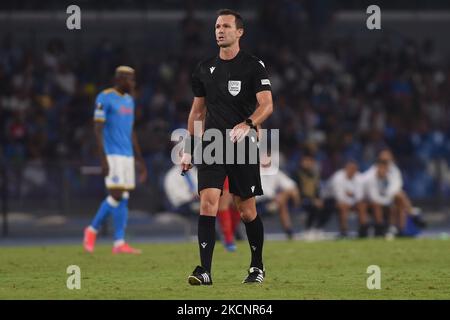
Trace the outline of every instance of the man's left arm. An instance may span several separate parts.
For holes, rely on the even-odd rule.
[[[256,130],[271,114],[273,111],[273,103],[272,98],[271,85],[267,71],[263,62],[260,60],[254,64],[252,79],[252,88],[256,95],[257,102],[255,111],[246,120],[236,125],[230,133],[230,139],[234,142],[243,140],[245,136],[249,133],[252,128]],[[246,121],[251,121],[251,123],[247,123]]]
[[[388,175],[389,182],[388,193],[390,197],[395,197],[402,190],[403,186],[403,182],[402,175],[400,169],[394,164],[389,165],[392,166],[390,170],[392,171],[392,173]]]
[[[259,126],[270,116],[273,111],[272,93],[269,90],[259,91],[256,95],[257,101],[257,107],[254,112],[249,118],[251,120],[255,130]],[[240,123],[233,128],[230,133],[230,138],[232,142],[241,141],[249,132],[251,128],[245,121]]]
[[[271,91],[267,90],[264,91],[261,91],[256,94],[256,96],[258,103],[258,107],[256,108],[254,113],[248,118],[252,120],[252,122],[255,127],[260,125],[272,114],[273,110],[273,106],[272,95]]]
[[[139,181],[140,183],[144,183],[146,181],[147,177],[147,170],[145,162],[138,142],[137,135],[135,130],[133,130],[132,138],[133,144],[134,153],[137,165],[139,172]]]

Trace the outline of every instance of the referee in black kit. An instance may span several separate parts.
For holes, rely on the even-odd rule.
[[[192,168],[192,158],[194,141],[202,138],[194,136],[194,121],[204,121],[204,132],[210,129],[220,130],[223,135],[224,146],[226,141],[236,148],[238,144],[245,143],[245,153],[255,150],[257,154],[256,128],[272,113],[273,106],[270,82],[263,62],[250,54],[240,50],[239,41],[244,32],[243,20],[239,13],[228,9],[218,10],[215,28],[216,41],[219,47],[219,55],[203,61],[196,68],[192,77],[192,86],[194,98],[188,121],[188,130],[190,135],[185,141],[185,147],[181,163],[183,172]],[[256,161],[251,162],[249,154],[245,154],[245,164],[236,163],[236,152],[232,164],[225,161],[227,151],[224,147],[224,162],[208,164],[203,161],[198,167],[198,188],[201,203],[198,224],[198,237],[201,265],[196,267],[187,280],[192,285],[212,285],[211,266],[215,240],[215,224],[219,201],[226,175],[229,179],[229,188],[245,226],[251,253],[251,261],[248,274],[242,283],[261,283],[264,279],[265,273],[262,258],[264,231],[262,221],[256,211],[255,196],[263,194],[259,169],[259,156],[256,155]],[[203,137],[202,148],[208,143]]]

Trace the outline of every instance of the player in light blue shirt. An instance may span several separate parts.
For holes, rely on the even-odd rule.
[[[87,252],[93,252],[95,245],[96,235],[102,223],[109,214],[113,213],[114,229],[114,242],[113,253],[126,253],[139,254],[140,250],[130,247],[124,240],[128,209],[129,190],[135,189],[135,170],[134,163],[136,158],[140,174],[138,180],[142,183],[146,180],[147,174],[146,168],[135,133],[133,129],[135,107],[133,98],[130,94],[135,87],[135,70],[126,66],[120,66],[115,71],[115,87],[103,91],[97,96],[94,115],[96,140],[101,158],[102,170],[105,177],[105,183],[109,194],[100,206],[90,226],[85,229],[84,236],[84,247]]]

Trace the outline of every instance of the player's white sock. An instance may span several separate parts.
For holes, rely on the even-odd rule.
[[[109,195],[106,200],[109,205],[115,208],[119,206],[120,202],[119,202],[113,198],[113,197]]]
[[[114,243],[114,247],[118,247],[124,244],[125,243],[124,239],[119,239],[121,240],[115,240]]]

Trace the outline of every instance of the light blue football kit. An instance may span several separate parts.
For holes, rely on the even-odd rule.
[[[103,137],[104,150],[107,158],[109,169],[109,173],[105,180],[106,188],[111,189],[133,190],[135,186],[135,174],[132,137],[133,129],[135,104],[132,96],[128,94],[122,94],[113,88],[102,91],[96,98],[94,117],[95,122],[104,122]],[[108,196],[102,203],[96,215],[91,224],[92,229],[98,230],[103,222],[111,212],[113,213],[114,229],[114,238],[116,242],[124,241],[124,237],[128,212],[128,192],[124,192],[123,198],[120,202],[116,201],[112,196]]]

